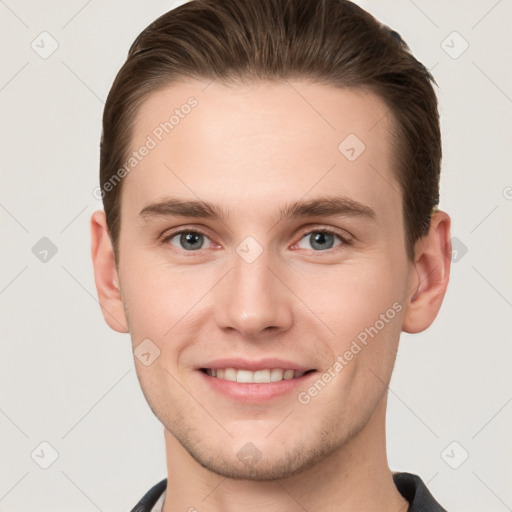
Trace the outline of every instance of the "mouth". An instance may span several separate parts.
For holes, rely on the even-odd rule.
[[[277,368],[260,369],[255,371],[228,367],[230,368],[200,368],[200,371],[213,378],[232,382],[247,384],[268,384],[281,381],[298,379],[315,371],[314,369],[304,370],[300,370]]]
[[[303,387],[308,385],[309,381],[318,371],[295,361],[269,357],[261,359],[252,359],[232,357],[205,361],[196,369],[198,375],[202,377],[202,381],[210,391],[219,396],[242,403],[251,404],[261,404],[280,397],[290,399]]]

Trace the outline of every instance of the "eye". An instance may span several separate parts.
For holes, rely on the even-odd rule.
[[[349,243],[346,239],[339,234],[326,230],[319,230],[315,231],[312,231],[306,234],[301,239],[297,244],[298,247],[302,249],[312,249],[316,251],[321,251],[326,250],[345,244]]]
[[[166,237],[165,242],[166,242],[175,247],[188,251],[195,251],[204,248],[205,241],[210,241],[208,237],[200,232],[189,230],[180,231]]]

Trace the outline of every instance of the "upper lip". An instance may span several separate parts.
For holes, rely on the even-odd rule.
[[[313,370],[313,368],[291,361],[275,358],[267,358],[255,360],[251,360],[242,358],[222,358],[203,363],[199,368],[210,369],[221,369],[230,368],[254,371],[269,369],[277,369],[303,371]]]

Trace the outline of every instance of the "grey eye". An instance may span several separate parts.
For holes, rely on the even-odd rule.
[[[320,251],[330,249],[334,247],[337,239],[338,239],[339,243],[335,245],[341,245],[342,241],[340,236],[335,234],[323,231],[315,231],[305,235],[299,242],[298,247],[305,249],[312,249],[316,251]],[[309,243],[310,246],[304,246],[304,241],[307,245]]]
[[[169,239],[170,244],[180,249],[191,251],[202,249],[205,241],[209,239],[206,236],[200,233],[191,231],[187,231],[185,232],[177,233]]]

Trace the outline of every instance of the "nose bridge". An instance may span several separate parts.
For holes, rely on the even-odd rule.
[[[271,331],[283,331],[290,328],[292,320],[292,313],[289,292],[287,295],[285,286],[274,276],[275,270],[270,270],[275,264],[274,259],[268,250],[259,249],[249,240],[241,243],[234,254],[232,271],[227,275],[216,301],[216,316],[219,327],[226,329],[235,329],[244,335],[254,337],[261,333]]]

